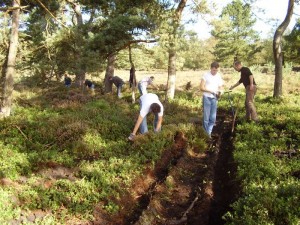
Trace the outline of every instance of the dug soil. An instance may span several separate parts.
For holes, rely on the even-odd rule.
[[[132,224],[139,225],[176,225],[180,224],[191,225],[218,225],[225,224],[223,217],[225,213],[231,210],[230,204],[234,202],[238,196],[239,192],[239,185],[235,178],[236,174],[236,166],[233,160],[232,131],[232,119],[228,116],[228,112],[218,112],[217,124],[214,128],[213,136],[205,152],[201,151],[196,148],[187,148],[187,140],[183,133],[179,132],[175,135],[173,146],[165,151],[154,170],[149,169],[145,170],[144,175],[138,179],[130,190],[119,200],[119,205],[124,206],[118,215],[105,215],[101,209],[101,205],[95,208],[94,215],[95,219],[91,224],[112,225],[128,225]]]

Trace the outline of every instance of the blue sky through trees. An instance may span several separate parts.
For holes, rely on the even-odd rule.
[[[272,37],[275,30],[278,26],[284,19],[286,15],[288,4],[288,0],[257,0],[255,4],[252,6],[254,15],[257,21],[254,29],[261,33],[262,38]],[[208,25],[207,21],[211,19],[209,16],[205,16],[205,18],[198,17],[197,23],[193,24],[191,23],[186,25],[186,29],[196,31],[200,39],[206,39],[210,37],[210,32],[212,27]],[[291,30],[295,24],[297,19],[300,18],[300,6],[295,4],[294,13],[293,17],[287,30],[285,31]],[[222,1],[214,0],[217,4],[216,14],[219,15],[223,7],[233,0],[224,0]],[[183,22],[187,22],[191,17],[195,17],[196,15],[188,14],[186,9]]]

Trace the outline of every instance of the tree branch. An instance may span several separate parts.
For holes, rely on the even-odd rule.
[[[158,41],[155,39],[152,40],[133,40],[129,41],[121,47],[115,50],[115,52],[117,52],[121,50],[126,48],[132,44],[139,43],[153,43]]]
[[[65,25],[54,16],[47,8],[40,0],[35,0],[42,6],[43,10],[44,8],[46,12],[50,14],[53,19],[63,26],[63,27],[67,28],[69,28]]]
[[[8,7],[0,8],[0,11],[5,12],[14,11],[12,10],[20,9],[21,10],[26,8],[30,6],[16,6],[14,7]]]

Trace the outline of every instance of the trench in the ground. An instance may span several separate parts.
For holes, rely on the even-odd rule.
[[[238,183],[235,178],[236,172],[236,166],[233,160],[233,152],[231,128],[230,120],[225,116],[220,116],[216,127],[216,131],[210,148],[206,153],[205,157],[203,157],[202,162],[208,165],[207,171],[203,173],[203,179],[212,179],[212,185],[205,185],[201,184],[193,186],[194,190],[190,191],[189,202],[180,208],[186,209],[192,207],[190,211],[183,210],[179,212],[177,207],[172,204],[172,205],[161,204],[165,207],[164,211],[172,211],[172,206],[178,214],[175,219],[176,224],[200,225],[220,225],[226,222],[221,218],[226,212],[231,210],[230,205],[236,198],[238,193],[239,187]],[[144,215],[147,210],[154,211],[151,208],[151,202],[156,201],[155,196],[160,195],[158,186],[164,185],[166,178],[170,174],[169,167],[163,167],[156,171],[156,180],[150,186],[146,192],[138,199],[137,206],[129,216],[125,220],[125,224],[144,224],[140,221],[143,213]],[[176,168],[177,162],[183,158],[181,154],[176,157],[172,158],[170,166]],[[165,219],[163,224],[172,224],[169,220]],[[181,223],[182,215],[185,214],[186,218]],[[195,196],[199,194],[198,198],[195,202]],[[150,218],[147,224],[152,224]],[[200,193],[199,193],[197,189],[201,189]],[[156,221],[155,224],[161,224]],[[211,195],[209,194],[210,190],[211,188]]]
[[[186,140],[182,132],[177,132],[174,138],[175,144],[171,150],[167,150],[163,155],[159,163],[155,166],[154,173],[155,179],[144,194],[140,196],[137,202],[136,201],[136,206],[132,213],[126,218],[124,224],[128,225],[137,223],[142,213],[146,210],[149,205],[151,200],[156,193],[157,186],[165,182],[167,176],[171,167],[176,167],[178,160],[182,157],[184,149],[186,145]]]
[[[211,205],[209,220],[209,225],[222,225],[226,223],[223,217],[226,212],[229,212],[233,209],[229,206],[238,198],[240,187],[239,183],[236,177],[237,166],[234,161],[233,154],[233,135],[231,131],[231,121],[229,120],[223,123],[223,132],[220,133],[220,143],[218,155],[216,162],[215,161],[214,173],[213,190],[214,196],[212,200]]]

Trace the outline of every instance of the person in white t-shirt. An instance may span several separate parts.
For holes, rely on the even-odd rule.
[[[128,138],[129,140],[133,141],[138,129],[140,129],[140,133],[143,134],[148,132],[147,119],[147,114],[151,112],[154,114],[154,132],[158,132],[161,130],[163,114],[164,108],[157,95],[152,93],[148,93],[143,95],[140,97],[140,111],[139,115],[132,132]]]
[[[203,76],[201,80],[200,87],[200,89],[203,93],[203,127],[210,138],[212,133],[213,127],[215,124],[217,113],[217,107],[218,99],[223,91],[223,86],[224,82],[221,76],[218,72],[219,67],[219,63],[218,62],[215,62],[211,63],[210,71],[206,72]]]
[[[154,88],[158,89],[157,88],[153,83],[154,79],[154,76],[150,76],[152,77],[147,77],[143,78],[140,82],[139,80],[138,87],[138,88],[140,95],[143,95],[148,93],[147,90],[147,86],[150,85]]]

